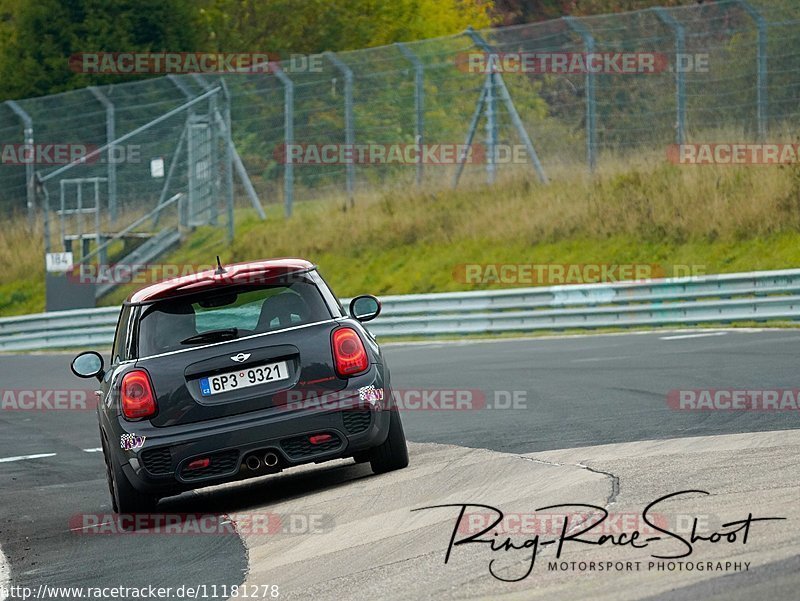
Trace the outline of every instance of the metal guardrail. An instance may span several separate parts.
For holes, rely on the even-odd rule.
[[[549,330],[613,328],[672,325],[719,324],[746,321],[800,321],[800,269],[729,274],[698,277],[598,284],[570,285],[499,290],[389,296],[382,298],[383,311],[380,317],[367,325],[380,338],[540,331]],[[114,307],[56,312],[0,319],[0,351],[8,351],[111,346],[119,309]]]

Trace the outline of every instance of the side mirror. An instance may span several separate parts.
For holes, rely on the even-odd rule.
[[[369,321],[377,317],[381,311],[381,303],[377,298],[371,295],[361,295],[352,299],[349,306],[350,315],[357,320],[361,322]]]
[[[95,377],[101,381],[104,374],[104,361],[101,355],[93,350],[79,354],[72,362],[71,367],[72,372],[77,376],[83,378],[90,378]]]

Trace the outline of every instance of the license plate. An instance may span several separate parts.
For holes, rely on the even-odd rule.
[[[202,396],[207,396],[254,386],[261,384],[288,379],[289,375],[286,362],[282,361],[274,363],[251,367],[200,379],[200,388]]]

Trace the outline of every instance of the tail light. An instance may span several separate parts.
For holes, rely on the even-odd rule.
[[[333,352],[336,372],[343,377],[348,377],[359,374],[367,370],[369,366],[369,361],[363,344],[359,336],[353,329],[345,327],[337,330],[333,333],[332,342]]]
[[[153,388],[148,375],[144,370],[135,370],[126,374],[123,378],[121,386],[121,403],[124,416],[128,419],[139,419],[153,416],[157,410]]]

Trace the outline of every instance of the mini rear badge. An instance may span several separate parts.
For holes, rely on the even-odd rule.
[[[248,359],[251,355],[252,354],[240,353],[231,357],[233,361],[241,363]]]

